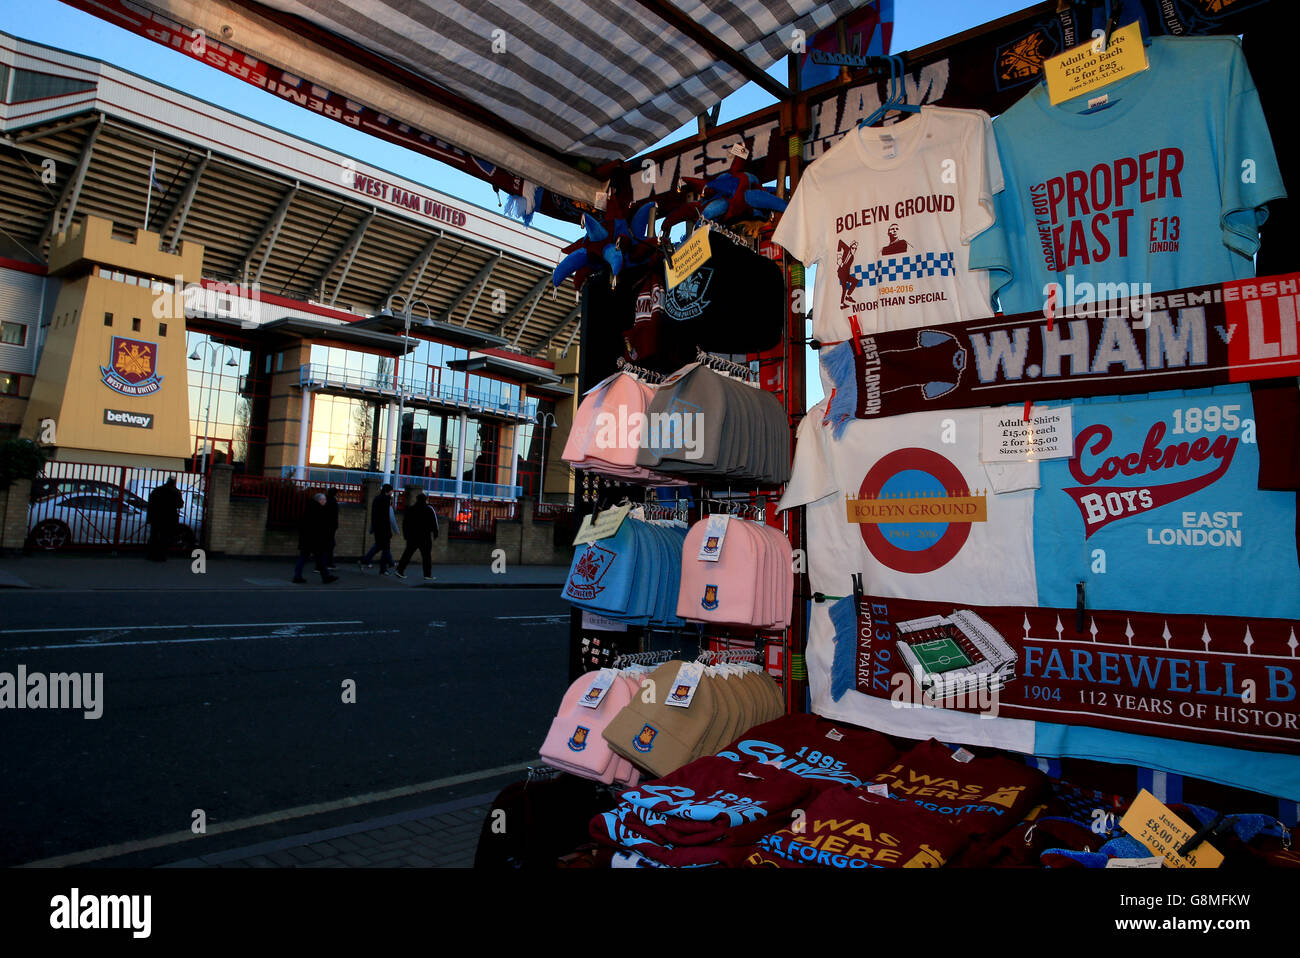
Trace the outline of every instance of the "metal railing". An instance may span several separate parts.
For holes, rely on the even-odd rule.
[[[496,523],[501,520],[513,520],[518,518],[518,504],[514,502],[485,502],[461,501],[458,509],[455,499],[432,499],[429,504],[434,508],[451,538],[493,540],[496,534]]]
[[[396,489],[419,488],[432,498],[453,498],[457,495],[455,479],[400,474],[385,480],[380,472],[308,466],[305,477],[300,480],[319,487],[335,486],[346,483],[360,487],[366,480],[388,481]],[[512,501],[523,495],[523,486],[503,484],[474,482],[462,482],[460,495],[462,499]],[[294,478],[297,470],[295,466],[283,466],[282,478]]]
[[[35,548],[50,550],[71,547],[106,547],[143,546],[149,537],[148,498],[169,479],[175,479],[180,497],[173,546],[188,550],[201,541],[205,510],[206,479],[202,474],[146,467],[127,467],[78,462],[56,461],[47,463],[40,476],[32,481],[27,516],[28,542]]]
[[[415,377],[387,377],[382,379],[374,374],[322,364],[304,364],[300,369],[299,387],[330,387],[397,398],[399,391],[407,398],[434,402],[473,412],[487,413],[528,420],[535,417],[538,406],[538,399],[513,400],[451,384],[435,383]]]

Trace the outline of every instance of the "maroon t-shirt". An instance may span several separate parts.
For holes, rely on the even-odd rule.
[[[591,835],[599,841],[638,852],[659,862],[676,865],[707,864],[722,858],[739,860],[756,839],[788,822],[793,809],[806,806],[815,791],[813,782],[773,766],[709,756],[695,761],[665,777],[620,793],[618,807],[591,820]]]
[[[999,835],[1024,819],[1029,810],[1048,794],[1049,780],[1042,772],[1022,763],[998,756],[960,761],[955,752],[935,739],[918,744],[898,758],[896,762],[874,776],[872,781],[887,783],[891,795],[908,800],[925,810],[949,817],[961,825],[974,842]]]
[[[722,757],[738,761],[774,762],[784,770],[812,781],[822,788],[840,785],[861,785],[894,761],[898,753],[885,737],[876,732],[829,721],[812,714],[791,714],[754,727],[717,754]]]
[[[804,818],[760,840],[745,864],[754,867],[793,867],[807,866],[848,869],[942,867],[958,855],[968,840],[965,830],[950,818],[924,810],[909,801],[875,795],[862,788],[843,786],[824,791],[809,807]]]

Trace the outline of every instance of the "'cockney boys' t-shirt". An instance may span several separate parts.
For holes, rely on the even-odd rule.
[[[1158,291],[1255,276],[1253,259],[1268,202],[1285,196],[1269,133],[1239,42],[1235,37],[1153,38],[1148,49],[1150,69],[1053,107],[1041,83],[997,119],[994,128],[1007,187],[996,199],[997,224],[972,241],[970,267],[990,270],[992,290],[1007,315],[1041,309],[1051,282],[1066,287],[1062,294],[1075,303],[1140,295],[1143,282]],[[1122,285],[1127,291],[1098,295],[1094,284]],[[1089,102],[1105,96],[1108,103],[1088,113]]]
[[[806,170],[772,238],[805,264],[817,264],[813,336],[825,343],[849,339],[854,317],[861,333],[944,323],[989,316],[987,273],[968,268],[970,240],[993,223],[993,195],[1004,187],[989,117],[984,112],[923,106],[918,114],[890,127],[854,129]]]

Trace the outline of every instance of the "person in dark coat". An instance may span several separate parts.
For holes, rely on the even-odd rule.
[[[185,503],[177,487],[175,477],[169,477],[165,483],[155,488],[149,495],[146,518],[149,528],[147,556],[152,561],[165,561],[167,551],[176,541],[179,522],[179,514]]]
[[[302,584],[307,581],[303,576],[304,567],[309,558],[314,561],[316,570],[321,576],[324,583],[337,582],[337,577],[329,574],[325,564],[325,550],[327,542],[326,496],[322,493],[316,493],[307,500],[299,526],[299,547],[293,582]]]
[[[337,531],[339,524],[339,506],[336,489],[331,488],[326,491],[325,498],[324,526],[325,542],[324,546],[326,565],[328,569],[335,569],[334,555]]]
[[[371,504],[371,530],[375,540],[375,544],[358,563],[364,568],[369,568],[376,553],[380,553],[380,575],[387,575],[389,568],[394,564],[390,549],[392,536],[397,531],[391,496],[392,486],[385,483]]]
[[[438,537],[439,531],[436,512],[428,505],[426,495],[419,493],[415,504],[406,510],[403,525],[403,533],[405,540],[405,549],[396,566],[396,575],[400,578],[405,578],[405,570],[417,549],[421,556],[425,581],[432,580],[431,570],[432,564],[431,559],[432,539]]]

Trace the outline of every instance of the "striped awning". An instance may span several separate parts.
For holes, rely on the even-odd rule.
[[[596,160],[629,158],[668,136],[752,79],[753,67],[763,72],[791,52],[793,43],[831,24],[868,0],[564,0],[261,0],[264,6],[297,16],[389,60],[493,114],[538,143],[568,157]],[[719,56],[718,44],[744,58],[742,63]]]

